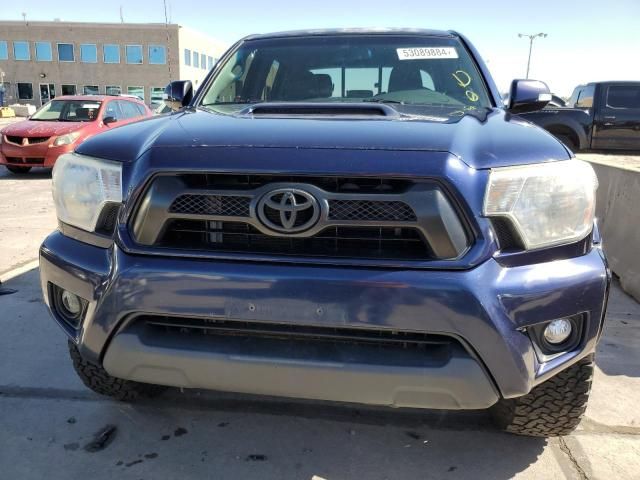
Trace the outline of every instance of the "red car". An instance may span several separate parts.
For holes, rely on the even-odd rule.
[[[13,173],[22,174],[29,172],[32,167],[52,167],[60,155],[74,150],[76,146],[89,137],[114,127],[133,122],[152,115],[152,111],[141,101],[133,97],[99,95],[60,96],[46,104],[28,119],[5,127],[0,133],[0,163]]]

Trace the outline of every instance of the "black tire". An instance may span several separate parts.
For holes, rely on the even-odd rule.
[[[574,152],[578,151],[578,147],[572,139],[568,135],[558,134],[554,134],[554,136],[558,139],[567,147],[573,152]]]
[[[11,172],[15,174],[26,174],[30,171],[32,167],[26,167],[10,165],[5,165],[7,169]]]
[[[529,394],[517,398],[500,400],[492,409],[494,420],[501,429],[514,434],[541,437],[560,436],[569,434],[577,427],[585,411],[591,387],[594,367],[593,354],[580,361],[541,384],[533,388]]]
[[[73,362],[74,369],[85,385],[90,389],[99,394],[112,397],[121,401],[135,401],[142,398],[152,398],[158,396],[168,388],[164,386],[141,383],[122,379],[111,376],[101,367],[87,361],[82,358],[76,346],[73,342],[69,341],[68,344],[70,356]]]

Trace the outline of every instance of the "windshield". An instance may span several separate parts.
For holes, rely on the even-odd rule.
[[[205,106],[222,105],[238,105],[263,102],[382,102],[393,104],[444,106],[465,110],[473,110],[491,106],[483,81],[470,55],[457,38],[436,36],[352,35],[322,37],[300,37],[256,40],[243,43],[222,65],[200,103]]]
[[[90,122],[96,120],[98,116],[98,112],[102,103],[98,101],[68,100],[52,100],[35,113],[29,120],[42,121],[56,121],[79,122]]]

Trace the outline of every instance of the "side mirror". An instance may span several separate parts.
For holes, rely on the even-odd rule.
[[[517,114],[535,111],[544,108],[552,98],[549,88],[544,82],[535,80],[526,80],[520,79],[518,80],[513,80],[511,85],[507,110],[511,113]]]
[[[118,121],[116,117],[112,116],[106,116],[108,117],[104,117],[102,121],[104,125],[106,125],[114,123]]]
[[[163,98],[165,104],[170,108],[175,111],[189,104],[193,97],[193,87],[191,81],[185,80],[187,81],[173,81],[165,88]]]

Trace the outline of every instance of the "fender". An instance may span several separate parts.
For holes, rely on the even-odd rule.
[[[568,131],[574,134],[578,141],[578,148],[581,150],[590,148],[591,126],[591,120],[589,114],[581,110],[575,110],[561,109],[553,110],[549,109],[524,115],[522,117],[531,122],[543,128],[551,133],[554,132],[560,133]],[[578,115],[585,117],[583,122],[574,117]]]

